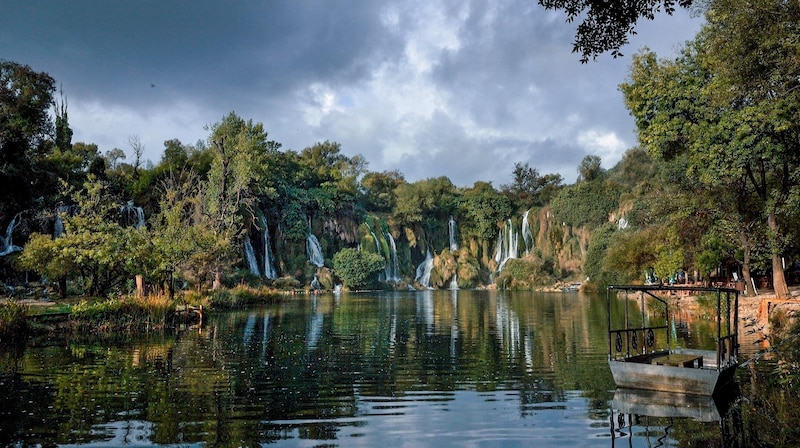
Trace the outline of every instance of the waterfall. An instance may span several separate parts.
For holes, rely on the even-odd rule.
[[[426,257],[424,261],[417,267],[416,272],[415,280],[422,286],[430,289],[430,276],[434,261],[432,254],[429,249],[427,250]]]
[[[77,212],[78,208],[76,205],[60,205],[56,209],[54,224],[53,237],[54,239],[59,237],[65,232],[64,223],[62,216],[69,216]]]
[[[309,233],[306,244],[306,249],[308,261],[318,267],[322,267],[324,264],[324,258],[322,252],[321,246],[317,238],[313,233]]]
[[[258,266],[258,262],[252,245],[250,241],[249,237],[245,237],[244,244],[244,250],[245,256],[249,269],[252,274],[256,276],[260,276],[260,272]]]
[[[318,276],[315,272],[313,280],[311,281],[310,286],[312,290],[317,291],[322,289],[322,285],[319,281]]]
[[[458,281],[457,273],[455,273],[452,278],[450,284],[449,288],[452,290],[459,290]]]
[[[385,259],[388,258],[384,256],[382,248],[377,236],[371,228],[368,223],[365,223],[375,243],[376,251],[377,254],[383,256]],[[388,280],[387,272],[388,266],[388,260],[387,259],[386,267],[384,271],[379,274],[379,281],[384,282]]]
[[[123,219],[123,223],[126,225],[132,225],[136,228],[140,228],[145,225],[145,221],[144,212],[142,207],[135,206],[133,201],[129,201],[124,205],[120,207],[120,211],[122,215]]]
[[[264,277],[271,279],[277,279],[277,272],[275,266],[275,261],[271,249],[269,228],[265,217],[261,215],[261,222],[263,227],[264,249]]]
[[[459,249],[457,237],[457,225],[452,215],[448,223],[449,235],[450,252],[456,251]]]
[[[499,264],[498,271],[502,270],[508,260],[518,258],[518,234],[513,228],[511,220],[509,219],[504,227],[499,230],[498,239],[496,249],[495,259]]]
[[[522,235],[525,245],[525,250],[526,256],[533,247],[533,237],[530,228],[528,219],[528,215],[531,210],[526,210],[523,216],[522,225]]]
[[[19,225],[21,218],[21,212],[14,216],[14,217],[8,225],[4,236],[0,238],[0,256],[5,256],[15,252],[23,250],[21,247],[13,245],[12,239],[15,228]]]
[[[396,283],[400,281],[398,266],[396,246],[395,241],[391,234],[392,233],[387,232],[386,234],[389,245],[390,253],[389,259],[386,266],[386,275],[387,281]]]

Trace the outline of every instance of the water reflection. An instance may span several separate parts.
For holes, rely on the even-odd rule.
[[[451,446],[474,445],[611,446],[616,437],[610,421],[614,385],[607,366],[605,299],[575,294],[543,294],[482,291],[428,291],[313,296],[259,308],[209,316],[202,332],[187,330],[172,334],[113,341],[64,341],[33,344],[16,353],[4,352],[0,361],[0,444],[162,444],[235,446],[271,443],[287,446],[339,445],[344,446]]]

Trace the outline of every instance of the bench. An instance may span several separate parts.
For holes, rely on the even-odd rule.
[[[702,355],[684,354],[678,354],[675,353],[651,359],[651,364],[679,367],[701,368],[703,365],[703,359]]]

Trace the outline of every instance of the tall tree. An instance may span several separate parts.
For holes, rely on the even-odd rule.
[[[35,71],[26,65],[0,60],[0,186],[0,222],[8,215],[27,207],[32,199],[40,195],[31,188],[39,172],[36,165],[37,161],[46,155],[52,146],[50,142],[54,127],[49,111],[53,104],[54,80],[47,73]]]
[[[204,201],[203,214],[209,225],[221,241],[237,240],[243,231],[242,219],[246,214],[251,221],[254,215],[252,207],[268,170],[268,156],[280,147],[278,143],[268,140],[268,135],[261,123],[254,123],[250,120],[246,121],[232,111],[219,122],[209,127],[211,134],[209,140],[214,150],[214,155],[207,181],[204,185]],[[215,274],[215,286],[219,286],[223,268],[232,260],[227,256],[220,256]]]
[[[558,174],[554,174],[540,175],[539,171],[534,167],[530,167],[528,163],[516,162],[512,173],[513,179],[512,183],[501,187],[501,191],[510,197],[516,202],[519,207],[527,209],[534,206],[542,206],[549,202],[552,198],[562,186],[562,177]]]
[[[800,3],[775,0],[739,2],[716,0],[707,12],[708,23],[695,40],[676,61],[658,61],[653,53],[646,53],[635,58],[631,73],[632,82],[621,85],[629,108],[636,119],[642,144],[656,155],[668,158],[688,155],[690,175],[696,176],[707,185],[735,191],[748,191],[734,184],[744,179],[760,200],[762,216],[769,229],[774,289],[779,298],[789,296],[781,258],[783,243],[779,217],[797,183],[800,164],[800,72],[798,26],[800,19]],[[753,219],[742,209],[740,223],[745,227]]]

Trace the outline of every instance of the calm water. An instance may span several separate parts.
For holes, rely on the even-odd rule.
[[[0,353],[0,443],[21,446],[87,445],[112,446],[178,445],[183,446],[343,446],[386,447],[503,446],[574,447],[723,445],[720,422],[702,423],[688,419],[631,418],[612,409],[615,388],[607,364],[605,298],[577,294],[474,291],[431,291],[292,298],[289,302],[207,317],[203,328],[186,328],[174,334],[101,341],[50,341]],[[703,330],[688,325],[675,330],[679,337],[702,337]]]

